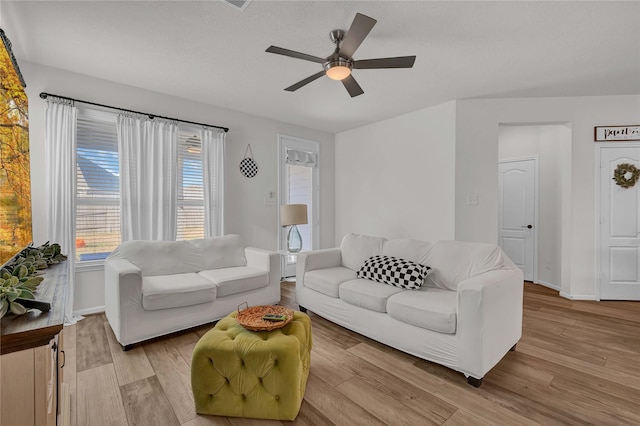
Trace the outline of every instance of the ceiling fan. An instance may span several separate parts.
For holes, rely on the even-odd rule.
[[[376,23],[376,20],[363,14],[357,13],[347,33],[342,30],[333,30],[330,34],[331,41],[336,44],[335,52],[327,58],[323,58],[294,51],[274,46],[267,47],[266,52],[278,54],[322,64],[323,70],[304,79],[284,89],[293,92],[308,84],[324,75],[332,79],[341,81],[352,98],[365,93],[351,74],[352,69],[413,68],[416,56],[410,56],[357,60],[353,60],[353,55]]]

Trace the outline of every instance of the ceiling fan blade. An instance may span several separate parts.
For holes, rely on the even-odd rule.
[[[354,61],[353,68],[360,69],[371,69],[394,68],[412,68],[415,62],[416,56],[406,56],[402,57],[383,58],[363,60]]]
[[[339,52],[340,56],[350,59],[376,23],[376,20],[365,15],[357,13],[343,41]]]
[[[271,46],[266,49],[266,52],[277,54],[299,59],[310,61],[323,64],[327,59],[290,50],[274,46]]]
[[[319,72],[302,80],[295,84],[284,89],[284,90],[292,92],[297,90],[302,87],[319,78],[325,74],[324,70]]]
[[[349,76],[342,80],[342,82],[344,86],[349,93],[351,97],[355,97],[360,95],[364,93],[364,92],[360,86],[352,75],[349,75]]]

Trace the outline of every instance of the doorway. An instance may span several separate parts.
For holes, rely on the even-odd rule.
[[[640,182],[629,185],[624,181],[618,182],[612,178],[618,170],[625,179],[633,179],[633,172],[622,173],[628,168],[640,168],[640,144],[627,144],[599,146],[599,202],[598,241],[599,265],[598,282],[600,300],[640,300]]]
[[[278,205],[297,204],[303,204],[307,205],[308,224],[297,226],[302,238],[302,252],[319,248],[319,190],[319,142],[283,135],[278,135],[278,168],[279,178]],[[295,270],[297,257],[296,253],[283,256],[282,273],[283,277],[295,276]],[[287,246],[286,241],[288,229],[280,226],[280,212],[278,208],[278,225],[280,229],[279,238],[279,249],[284,251]]]
[[[499,161],[499,218],[498,222],[499,238],[499,244],[512,261],[523,271],[525,281],[536,282],[537,273],[537,177],[538,161],[537,157],[517,159],[504,159]]]
[[[569,268],[563,264],[563,259],[570,259],[570,244],[563,244],[563,241],[570,241],[571,185],[571,123],[513,123],[499,125],[498,156],[499,167],[506,160],[518,160],[537,159],[537,181],[535,181],[535,199],[533,207],[521,207],[532,209],[528,217],[518,218],[524,223],[518,223],[518,227],[525,226],[522,233],[533,238],[533,249],[529,241],[529,252],[524,243],[520,246],[518,255],[510,254],[508,244],[499,243],[512,260],[522,264],[526,261],[525,254],[529,257],[529,263],[533,255],[533,270],[525,274],[525,279],[568,294],[568,287],[570,283]],[[498,196],[499,212],[503,211],[501,196],[501,188]],[[523,196],[520,201],[512,200],[506,203],[526,202]],[[517,241],[509,240],[514,246]],[[515,223],[511,223],[510,227],[516,227]],[[533,225],[529,230],[528,225]]]

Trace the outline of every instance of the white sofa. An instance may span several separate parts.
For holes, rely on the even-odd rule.
[[[105,262],[105,310],[108,321],[119,343],[127,350],[135,343],[217,320],[238,309],[238,305],[247,302],[249,306],[280,303],[280,257],[277,253],[244,246],[238,235],[228,235],[223,237],[186,241],[133,241],[125,242],[109,255]]]
[[[380,342],[423,359],[440,364],[463,373],[471,385],[480,386],[483,376],[520,340],[522,330],[523,274],[497,245],[454,241],[425,242],[406,239],[387,240],[383,238],[349,234],[344,237],[340,248],[320,250],[303,253],[298,256],[296,280],[296,297],[302,311],[309,310],[337,324]],[[410,290],[357,277],[357,272],[368,258],[378,255],[390,256],[432,267],[421,288]]]

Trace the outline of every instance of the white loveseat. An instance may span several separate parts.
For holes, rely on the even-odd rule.
[[[340,248],[321,250],[303,253],[298,256],[296,284],[296,299],[303,312],[307,309],[337,324],[392,347],[461,372],[466,376],[471,385],[480,386],[483,377],[520,340],[522,327],[523,274],[497,245],[454,241],[425,242],[406,239],[391,240],[348,233],[344,238]],[[431,270],[420,289],[410,290],[357,277],[357,272],[368,258],[378,255],[390,256],[429,266]]]
[[[119,343],[127,350],[135,343],[217,320],[237,309],[240,304],[247,302],[249,306],[280,303],[280,257],[277,253],[244,246],[238,235],[228,235],[223,237],[186,241],[130,241],[124,243],[108,256],[105,262],[105,310],[108,321]]]

